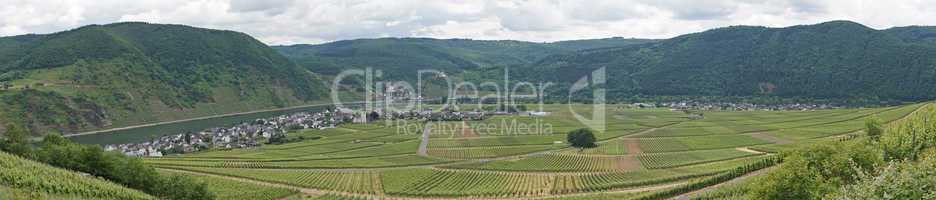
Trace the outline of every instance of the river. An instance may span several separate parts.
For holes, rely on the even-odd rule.
[[[216,127],[229,127],[239,123],[262,118],[266,118],[298,112],[311,111],[321,111],[331,105],[317,105],[315,106],[303,107],[284,110],[279,110],[249,113],[216,117],[171,123],[125,129],[68,137],[73,141],[85,144],[112,144],[135,143],[143,142],[165,135],[179,134],[187,131],[196,132],[206,129]]]

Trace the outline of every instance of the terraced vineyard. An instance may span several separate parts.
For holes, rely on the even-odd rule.
[[[262,181],[285,184],[301,187],[349,192],[367,194],[375,194],[378,190],[379,178],[377,172],[361,171],[346,172],[340,171],[328,171],[280,170],[258,169],[223,169],[199,167],[165,167],[171,169],[189,171],[202,173],[237,177]]]
[[[526,158],[515,160],[507,160],[451,166],[449,168],[477,169],[501,171],[530,171],[563,172],[629,171],[640,169],[640,165],[633,156],[600,156],[590,155],[549,153],[544,155],[532,156]]]
[[[28,195],[23,199],[101,199],[124,200],[155,200],[155,198],[136,190],[130,189],[114,183],[98,179],[28,160],[0,151],[0,186],[12,193],[22,195]],[[1,193],[0,198],[7,198]]]
[[[763,144],[769,144],[771,143],[748,135],[716,135],[714,136],[680,137],[676,138],[661,138],[643,139],[639,140],[639,144],[642,151],[646,153],[669,152],[716,149],[722,149],[743,146],[751,146]]]
[[[916,104],[899,107],[805,111],[706,111],[704,119],[689,119],[685,113],[661,109],[636,109],[614,106],[607,108],[608,121],[605,131],[596,133],[598,148],[580,150],[568,147],[564,132],[583,127],[567,110],[565,105],[546,106],[547,116],[496,116],[481,121],[443,122],[458,127],[429,135],[426,156],[419,156],[422,128],[415,131],[381,123],[364,125],[354,124],[331,129],[296,132],[292,137],[319,138],[280,145],[266,145],[261,148],[206,152],[145,159],[145,163],[161,168],[233,178],[224,180],[210,179],[211,186],[218,192],[240,187],[228,182],[237,179],[303,189],[304,194],[293,198],[334,199],[358,199],[459,198],[510,199],[514,198],[577,199],[653,199],[723,181],[775,164],[778,156],[773,152],[819,141],[834,140],[836,136],[861,130],[865,118],[874,115],[885,121],[899,119],[923,105]],[[516,127],[492,127],[505,121],[550,124],[554,134],[500,134],[520,129]],[[258,193],[260,200],[296,191],[279,189]],[[243,187],[260,187],[258,191],[267,191],[270,187],[252,185]],[[572,107],[588,110],[590,106],[578,105]],[[406,123],[427,123],[423,121],[410,121]]]
[[[754,153],[736,150],[734,149],[724,149],[720,150],[693,151],[689,152],[664,153],[644,154],[637,156],[644,167],[653,169],[677,167],[694,164],[719,161],[726,160],[730,160],[738,158],[760,155],[760,153]]]
[[[546,145],[529,145],[525,146],[495,147],[478,147],[456,148],[430,148],[428,152],[430,156],[442,158],[455,159],[471,159],[492,158],[517,155],[550,150],[559,148],[562,146]]]
[[[421,170],[415,171],[395,171],[385,172],[380,178],[385,179],[407,179],[402,176],[414,176],[407,181],[394,182],[384,188],[386,193],[408,196],[451,197],[476,196],[509,196],[513,197],[528,196],[539,196],[549,194],[550,177],[545,175],[472,171],[428,170]]]

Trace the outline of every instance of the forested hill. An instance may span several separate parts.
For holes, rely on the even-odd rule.
[[[515,68],[515,75],[523,74],[526,79],[539,80],[550,80],[569,83],[601,67],[607,67],[609,80],[609,99],[638,95],[761,96],[820,99],[927,100],[936,98],[936,46],[933,42],[936,35],[933,27],[906,27],[883,30],[876,30],[857,23],[845,21],[833,21],[825,23],[778,28],[739,26],[715,29],[651,43],[614,48],[587,50],[569,54],[551,56],[521,68]]]
[[[641,96],[752,96],[821,99],[918,100],[936,99],[936,36],[936,28],[915,26],[876,30],[853,22],[835,21],[820,24],[775,28],[740,26],[722,28],[661,40],[613,38],[542,43],[504,40],[500,41],[458,39],[392,38],[348,40],[316,45],[268,46],[243,33],[185,26],[138,23],[122,23],[88,26],[52,34],[0,37],[0,123],[20,123],[35,132],[57,131],[65,133],[146,123],[303,104],[327,97],[324,84],[317,74],[333,75],[344,69],[370,67],[383,70],[384,77],[391,80],[405,80],[414,78],[418,69],[437,69],[470,80],[499,79],[503,67],[511,67],[511,80],[546,81],[568,84],[601,67],[607,67],[609,80],[609,100]]]
[[[143,123],[302,104],[325,96],[323,82],[315,75],[296,65],[266,45],[243,33],[197,28],[180,25],[167,25],[140,23],[118,23],[106,25],[92,25],[52,34],[0,37],[0,81],[3,85],[0,91],[0,123],[14,123],[23,125],[36,132],[56,131],[66,133],[94,129]]]
[[[382,38],[378,39],[361,39],[340,41],[316,45],[273,46],[278,51],[298,64],[318,73],[329,75],[338,73],[341,69],[370,67],[383,70],[388,76],[397,77],[397,80],[415,77],[416,70],[423,69],[433,69],[453,73],[476,70],[486,70],[494,68],[517,65],[526,65],[553,54],[568,53],[580,50],[596,48],[617,47],[650,42],[655,40],[615,38],[564,41],[551,43],[541,43],[506,40],[433,39],[429,38]]]

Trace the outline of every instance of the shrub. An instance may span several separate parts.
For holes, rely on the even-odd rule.
[[[871,140],[875,142],[879,141],[880,137],[881,136],[883,132],[882,127],[880,120],[880,119],[875,116],[872,116],[867,119],[865,123],[865,130],[866,134]]]
[[[836,191],[840,186],[854,182],[858,179],[859,174],[872,172],[876,166],[883,162],[877,150],[870,146],[855,142],[843,143],[819,144],[806,147],[792,152],[784,158],[784,164],[778,169],[769,173],[764,177],[752,184],[751,194],[753,199],[821,199],[826,195]]]
[[[912,162],[893,162],[888,165],[875,174],[862,174],[860,180],[855,184],[842,187],[839,192],[832,195],[830,199],[936,199],[936,158],[931,157],[916,163]]]

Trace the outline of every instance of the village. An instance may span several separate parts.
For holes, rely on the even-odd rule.
[[[166,154],[194,152],[213,148],[222,149],[249,148],[259,146],[261,141],[273,138],[284,138],[289,130],[312,129],[324,129],[336,127],[340,123],[354,120],[353,113],[347,109],[327,109],[321,112],[302,112],[245,122],[229,127],[219,127],[207,129],[196,133],[189,132],[171,135],[167,135],[142,143],[107,145],[103,148],[109,151],[118,151],[130,156],[160,157]]]
[[[652,104],[653,103],[635,103],[627,105],[632,108],[669,108],[673,110],[709,110],[732,111],[753,111],[757,110],[762,111],[804,111],[813,110],[836,109],[842,108],[844,107],[827,104],[802,104],[798,103],[790,104],[761,104],[745,103],[723,102],[706,102],[684,101],[677,102],[668,102]]]
[[[320,112],[300,112],[268,118],[259,119],[240,123],[231,127],[218,127],[206,129],[199,132],[188,132],[162,136],[142,143],[115,144],[103,146],[108,151],[117,151],[129,156],[148,157],[159,157],[170,154],[191,153],[211,149],[227,149],[254,148],[265,144],[280,144],[288,141],[288,132],[309,129],[323,129],[334,128],[344,123],[367,123],[382,119],[397,120],[436,121],[460,121],[464,120],[475,121],[484,120],[486,116],[497,115],[520,115],[539,116],[547,114],[543,112],[521,112],[516,109],[504,109],[507,111],[484,111],[477,109],[469,111],[457,111],[446,107],[435,110],[427,108],[418,110],[402,111],[386,111],[380,110],[368,112],[356,112],[348,108],[326,109]]]

